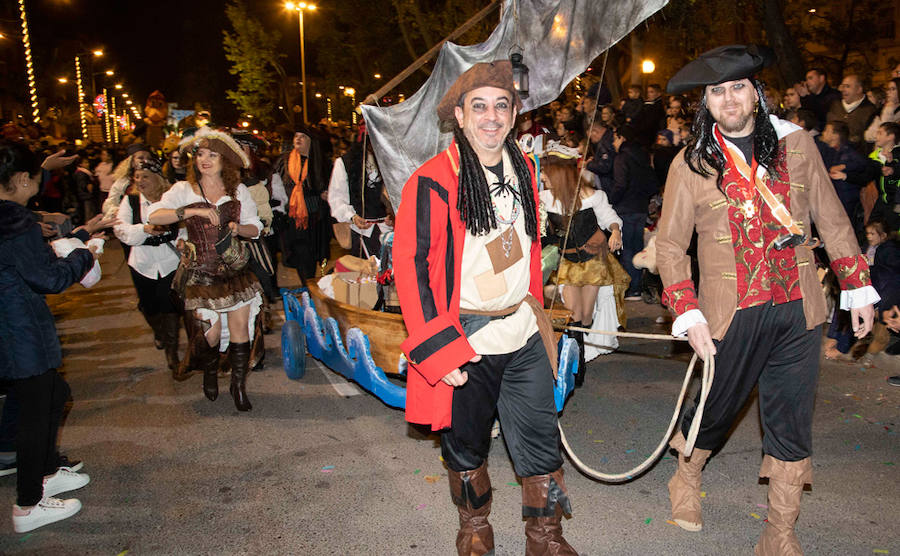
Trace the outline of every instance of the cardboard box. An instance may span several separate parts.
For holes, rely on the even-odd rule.
[[[370,277],[363,277],[355,272],[337,272],[333,281],[334,295],[335,300],[365,309],[373,309],[378,299],[377,282]]]

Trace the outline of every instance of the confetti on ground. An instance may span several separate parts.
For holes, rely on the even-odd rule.
[[[883,466],[884,465],[892,466],[895,465],[894,462],[883,462]]]
[[[593,429],[589,429],[587,432],[588,435],[591,435],[593,431],[591,430]]]
[[[855,417],[859,419],[862,419],[862,416],[858,414],[853,414],[853,417]]]
[[[604,441],[605,440],[600,440],[596,439],[595,438],[594,443],[603,443]]]
[[[700,494],[701,498],[705,498],[706,497],[706,493],[707,492],[703,491],[702,490]]]
[[[675,522],[671,520],[666,520],[666,523],[676,526],[678,526],[679,525]]]
[[[856,451],[860,450],[861,446],[862,445],[858,444],[854,447],[855,452]]]
[[[23,543],[31,537],[33,536],[33,533],[30,533],[19,539],[20,544],[21,543]]]
[[[645,518],[647,519],[643,522],[646,524],[647,524],[651,523],[652,519],[653,518]]]
[[[416,510],[421,510],[425,508],[426,506],[427,505],[423,503],[416,506]]]
[[[435,483],[440,479],[440,475],[427,475],[424,477],[426,482],[431,483]]]
[[[121,552],[116,556],[126,556],[124,555],[128,554],[129,550],[125,550]]]
[[[439,461],[444,462],[444,458],[441,456],[439,456]]]
[[[335,469],[335,465],[326,465],[328,466],[324,466],[321,468],[321,472],[326,473],[330,473]]]
[[[674,459],[670,456],[665,456],[661,459],[663,460],[667,460]]]
[[[507,482],[506,484],[509,486],[518,486],[520,485],[516,482]]]
[[[629,449],[624,453],[628,454],[632,453],[636,450],[632,449]]]
[[[755,518],[756,519],[761,519],[761,516],[756,513],[750,513],[750,516]]]
[[[420,473],[421,471],[421,469],[415,469],[414,471],[414,475],[416,475]]]
[[[768,509],[768,506],[764,504],[756,504],[757,507],[763,509]]]
[[[889,551],[885,549],[873,549],[873,553],[880,554],[889,554]]]

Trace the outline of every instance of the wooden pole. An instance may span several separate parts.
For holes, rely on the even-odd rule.
[[[436,44],[428,51],[420,57],[399,74],[375,92],[366,97],[364,104],[375,104],[377,100],[402,82],[439,52],[444,43],[451,41],[459,37],[484,18],[500,5],[501,0],[492,0],[491,3],[480,11],[445,38]]]

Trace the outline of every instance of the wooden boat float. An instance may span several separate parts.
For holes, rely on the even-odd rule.
[[[281,289],[285,313],[285,323],[282,328],[282,350],[285,372],[290,379],[299,380],[305,375],[307,353],[347,379],[353,381],[392,408],[405,409],[405,388],[387,379],[386,373],[398,378],[405,378],[408,364],[399,346],[408,337],[402,315],[364,309],[337,301],[327,296],[312,282],[307,287],[296,290]],[[554,396],[557,410],[561,411],[567,398],[574,388],[574,374],[578,372],[578,347],[574,339],[557,332],[559,351],[559,372],[554,388]],[[550,318],[565,322],[568,318],[568,310],[555,308]]]

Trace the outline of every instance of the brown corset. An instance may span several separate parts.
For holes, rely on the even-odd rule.
[[[185,223],[189,241],[195,246],[196,258],[193,263],[194,268],[210,274],[216,274],[224,271],[224,262],[215,249],[216,240],[227,232],[229,222],[240,222],[241,202],[236,200],[231,200],[217,207],[205,202],[199,202],[186,205],[184,209],[195,208],[217,208],[220,216],[220,226],[212,225],[206,218],[196,216],[186,219]]]

